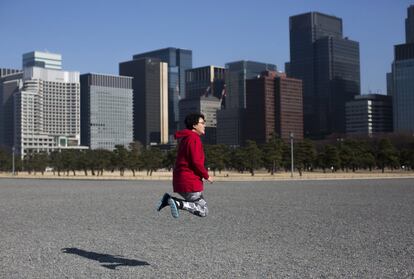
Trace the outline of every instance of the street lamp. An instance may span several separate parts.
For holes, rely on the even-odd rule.
[[[12,174],[14,177],[15,173],[15,148],[13,145],[12,150]]]
[[[293,178],[294,165],[293,150],[293,144],[294,134],[291,132],[289,136],[290,138],[291,155],[291,178]]]

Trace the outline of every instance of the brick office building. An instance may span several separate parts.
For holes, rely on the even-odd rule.
[[[295,139],[303,139],[303,112],[302,89],[302,84],[301,80],[291,78],[287,78],[285,74],[278,73],[274,71],[267,71],[255,78],[247,80],[246,85],[246,101],[244,138],[248,140],[253,140],[259,143],[266,143],[274,134],[286,141],[289,139],[290,133],[294,134]]]

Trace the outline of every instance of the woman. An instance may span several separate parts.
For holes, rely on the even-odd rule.
[[[195,113],[186,116],[185,121],[186,129],[176,132],[175,137],[178,141],[178,145],[177,156],[173,173],[173,191],[180,195],[185,199],[181,199],[171,196],[166,192],[157,206],[157,212],[166,206],[170,206],[172,217],[179,218],[179,210],[185,210],[195,215],[202,217],[206,217],[208,213],[208,209],[207,204],[203,196],[203,178],[211,183],[213,182],[204,166],[204,153],[200,136],[205,135],[205,119],[203,114]]]

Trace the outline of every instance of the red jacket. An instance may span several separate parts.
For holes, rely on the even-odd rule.
[[[175,132],[175,138],[179,141],[176,161],[173,173],[173,188],[174,192],[199,192],[203,191],[203,185],[202,178],[207,179],[209,178],[208,173],[204,166],[204,162],[205,158],[200,137],[198,134],[188,129]]]

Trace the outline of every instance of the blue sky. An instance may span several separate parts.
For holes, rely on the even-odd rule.
[[[1,0],[0,5],[0,67],[11,68],[20,68],[23,53],[35,50],[46,51],[63,54],[63,69],[72,71],[118,74],[118,63],[132,59],[133,54],[166,47],[175,47],[193,50],[193,67],[212,65],[222,66],[226,63],[238,60],[251,60],[276,64],[280,70],[284,70],[284,63],[289,60],[289,16],[312,11],[317,11],[342,18],[344,35],[360,43],[361,69],[361,93],[375,92],[386,93],[386,85],[385,74],[389,72],[393,58],[393,45],[404,43],[405,39],[404,23],[407,7],[414,2],[405,0],[291,0],[287,1],[277,0],[212,0],[208,1],[186,0],[154,0],[150,1],[134,0],[100,1],[76,0],[67,1],[51,0],[25,1],[13,0]]]

